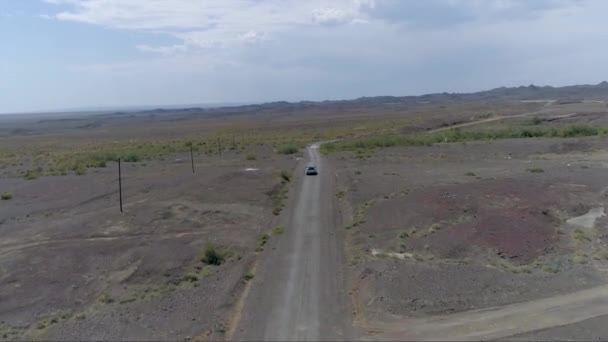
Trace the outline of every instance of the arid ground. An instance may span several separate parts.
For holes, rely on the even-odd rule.
[[[583,101],[542,93],[524,97],[520,88],[468,94],[442,94],[403,98],[385,97],[321,103],[277,103],[229,108],[113,113],[63,114],[0,118],[0,340],[265,340],[374,339],[384,340],[457,339],[605,339],[608,304],[608,218],[605,214],[608,202],[608,108],[603,84]],[[119,207],[117,158],[122,160],[123,213]],[[304,176],[304,165],[317,164],[319,176]]]

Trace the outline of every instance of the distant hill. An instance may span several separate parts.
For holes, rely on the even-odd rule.
[[[340,110],[344,110],[356,107],[362,109],[367,107],[417,105],[428,103],[450,103],[462,101],[481,100],[557,100],[565,103],[574,101],[600,99],[608,99],[608,82],[604,81],[595,85],[578,85],[559,87],[533,85],[514,87],[501,87],[489,90],[470,93],[439,93],[416,96],[385,96],[365,97],[349,100],[323,101],[310,101],[290,102],[282,101],[238,106],[206,108],[184,108],[180,110],[166,110],[160,109],[146,112],[165,112],[169,113],[182,112],[198,112],[224,114],[262,111],[267,112],[286,113],[318,108]]]
[[[587,99],[604,98],[608,97],[608,82],[604,81],[594,85],[577,85],[560,87],[542,86],[537,86],[533,85],[516,87],[501,87],[486,91],[479,92],[472,94],[487,97],[492,97],[507,98],[523,100],[546,99],[553,99],[557,100],[564,99]]]

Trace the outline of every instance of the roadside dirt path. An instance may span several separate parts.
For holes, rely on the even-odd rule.
[[[452,129],[465,127],[477,125],[485,123],[508,119],[524,117],[541,114],[538,112],[532,112],[530,113],[526,113],[507,116],[498,116],[485,119],[468,122],[449,126],[434,129],[426,131],[426,133],[433,133]]]
[[[280,236],[275,249],[269,250],[261,262],[244,307],[234,335],[226,337],[238,340],[310,340],[338,340],[349,339],[349,328],[345,318],[350,317],[346,309],[342,268],[342,248],[336,236],[335,229],[333,201],[334,179],[329,166],[320,156],[318,143],[307,148],[306,159],[295,171],[304,173],[304,163],[312,163],[318,167],[319,176],[297,176],[293,178],[297,180],[294,205],[286,232]]]
[[[608,311],[608,286],[602,286],[565,295],[509,305],[503,307],[484,309],[444,316],[439,316],[422,319],[405,319],[400,321],[371,323],[361,327],[368,332],[367,339],[378,340],[484,340],[503,339],[520,334],[579,322],[596,317],[604,316]]]

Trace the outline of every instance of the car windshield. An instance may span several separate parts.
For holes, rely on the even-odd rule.
[[[149,340],[169,341],[598,340],[608,340],[608,0],[0,0],[0,255],[0,341]]]

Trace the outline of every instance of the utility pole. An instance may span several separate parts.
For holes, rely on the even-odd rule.
[[[192,172],[195,173],[194,165],[193,156],[193,148],[192,143],[190,146],[191,158]]]
[[[121,160],[122,159],[118,158],[118,162],[119,188],[119,194],[120,208],[121,214],[123,211],[123,207],[122,194],[122,190],[121,171]]]
[[[218,153],[221,158],[221,142],[219,137],[218,139]]]

